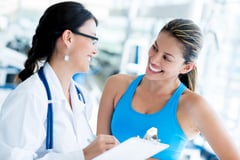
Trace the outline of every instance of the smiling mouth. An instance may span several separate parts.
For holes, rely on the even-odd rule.
[[[164,72],[160,69],[154,68],[150,63],[149,65],[149,69],[153,72],[159,73],[162,72]]]

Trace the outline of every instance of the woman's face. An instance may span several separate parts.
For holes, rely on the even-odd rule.
[[[149,50],[149,57],[147,66],[146,71],[146,75],[149,79],[154,80],[167,80],[173,78],[177,78],[180,72],[181,74],[183,70],[185,65],[184,66],[183,49],[184,47],[182,43],[168,33],[166,32],[160,32],[156,40]]]
[[[70,56],[70,60],[73,68],[74,67],[76,70],[76,72],[87,72],[89,69],[91,59],[97,52],[96,39],[90,37],[96,37],[96,24],[94,20],[92,18],[84,23],[84,25],[77,29],[79,33],[75,33],[73,32],[74,39],[69,52],[71,53]]]

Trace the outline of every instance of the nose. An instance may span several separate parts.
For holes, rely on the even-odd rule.
[[[93,53],[95,56],[98,52],[98,49],[96,45],[94,45]]]
[[[157,65],[160,65],[162,60],[162,58],[160,54],[155,54],[150,56],[149,55],[149,59],[150,63]]]

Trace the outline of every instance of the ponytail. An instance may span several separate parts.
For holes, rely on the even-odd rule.
[[[185,74],[180,74],[179,77],[180,81],[189,89],[192,91],[195,91],[196,89],[196,83],[197,73],[197,69],[195,66],[191,71]]]

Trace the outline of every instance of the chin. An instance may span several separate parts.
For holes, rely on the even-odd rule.
[[[90,68],[91,67],[87,65],[86,66],[82,66],[78,69],[82,72],[89,72]]]

